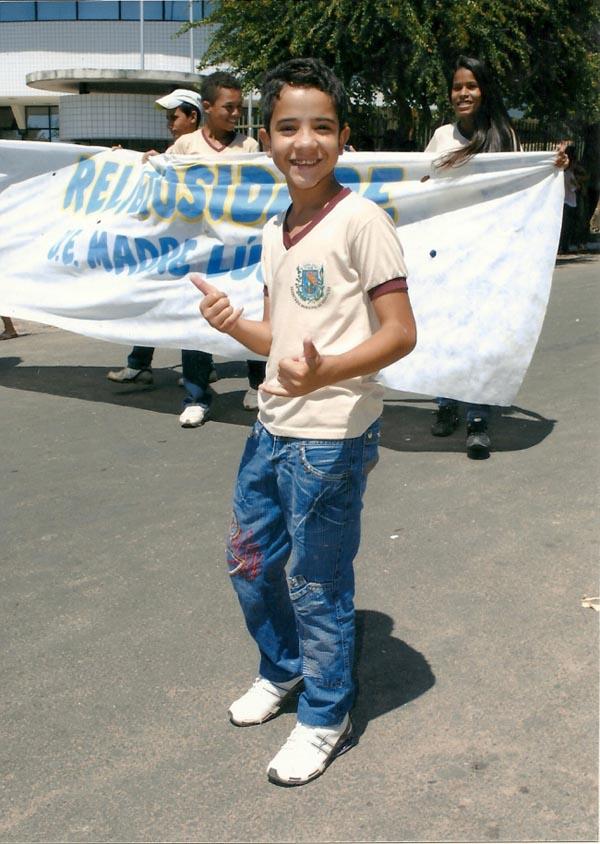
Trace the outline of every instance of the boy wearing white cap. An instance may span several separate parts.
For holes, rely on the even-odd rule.
[[[196,350],[182,350],[182,384],[186,391],[183,411],[178,419],[182,427],[197,427],[203,423],[208,413],[211,397],[209,382],[217,379],[211,354]],[[200,124],[202,108],[201,97],[197,92],[187,89],[177,89],[171,93],[156,100],[156,104],[167,111],[167,121],[174,143],[180,138],[195,131]],[[153,374],[151,369],[154,347],[134,346],[127,360],[127,366],[120,370],[108,372],[107,379],[119,383],[133,383],[144,385],[153,384]],[[150,150],[144,154],[144,160],[153,155],[160,154],[155,150]],[[173,144],[165,151],[173,152]]]
[[[178,89],[156,100],[156,105],[167,110],[167,119],[174,142],[165,152],[177,155],[212,156],[256,152],[260,149],[257,140],[236,131],[243,103],[240,82],[231,74],[218,71],[204,78],[200,94],[190,89]],[[203,424],[208,414],[211,401],[209,383],[217,378],[211,355],[203,351],[182,350],[182,384],[186,390],[183,411],[178,419],[182,427],[197,427]],[[154,348],[135,346],[129,356],[125,368],[107,373],[108,379],[120,383],[133,383],[145,385],[153,383],[151,366]],[[243,407],[248,410],[256,410],[258,406],[258,387],[265,379],[265,363],[257,360],[247,360],[248,388],[243,400]],[[155,149],[144,154],[144,159],[159,154]],[[205,117],[204,126],[200,127],[202,111]]]

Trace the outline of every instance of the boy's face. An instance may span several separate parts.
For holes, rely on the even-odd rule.
[[[285,176],[289,186],[303,190],[314,188],[324,180],[329,180],[338,158],[350,134],[349,127],[340,128],[333,101],[329,94],[312,87],[284,85],[276,101],[269,130],[261,129],[260,136],[264,147],[278,168]]]
[[[222,134],[230,133],[235,131],[241,115],[243,101],[242,92],[239,90],[219,87],[215,101],[211,104],[208,100],[203,100],[203,107],[205,115],[205,121],[210,130]]]
[[[194,111],[188,116],[178,107],[167,112],[167,123],[173,139],[176,140],[183,135],[194,131],[198,128],[196,124],[196,115]]]

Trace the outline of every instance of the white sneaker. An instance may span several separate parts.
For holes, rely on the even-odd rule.
[[[258,391],[250,387],[245,394],[243,401],[243,407],[248,410],[256,410],[258,407]]]
[[[135,369],[127,367],[117,371],[109,371],[106,377],[113,382],[122,383],[151,384],[153,383],[153,375],[151,369]]]
[[[339,755],[348,750],[355,744],[350,718],[347,714],[342,723],[336,727],[311,727],[298,723],[281,749],[267,767],[268,780],[278,785],[295,786],[304,784],[320,776],[331,762]]]
[[[281,708],[284,703],[293,693],[302,680],[302,676],[288,681],[276,684],[259,676],[255,680],[251,688],[241,697],[232,703],[228,713],[231,721],[234,725],[241,727],[260,724],[274,716]]]
[[[208,414],[208,409],[198,405],[191,405],[186,407],[179,417],[180,426],[187,428],[200,427],[204,422]]]

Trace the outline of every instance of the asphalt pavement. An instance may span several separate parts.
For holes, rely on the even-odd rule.
[[[157,350],[154,387],[140,388],[107,382],[106,370],[124,365],[127,349],[32,323],[16,323],[26,335],[0,344],[1,467],[1,600],[2,612],[0,841],[5,842],[371,842],[594,841],[598,839],[598,612],[581,606],[581,597],[598,595],[598,472],[600,257],[572,255],[559,261],[542,336],[515,407],[496,412],[492,425],[494,451],[488,461],[469,461],[464,452],[464,426],[446,440],[429,436],[433,402],[420,396],[389,392],[383,419],[381,461],[369,482],[364,511],[362,545],[356,562],[359,690],[354,719],[360,741],[319,779],[303,788],[284,789],[268,784],[265,767],[295,724],[292,708],[261,727],[238,729],[228,723],[227,707],[256,676],[256,657],[227,577],[223,551],[235,470],[254,415],[242,409],[243,364],[221,362],[212,419],[200,429],[179,428],[178,352]]]

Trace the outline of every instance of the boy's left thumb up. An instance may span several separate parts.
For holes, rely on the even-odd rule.
[[[319,364],[320,356],[310,336],[303,339],[303,348],[304,358],[309,368],[314,368]]]

